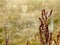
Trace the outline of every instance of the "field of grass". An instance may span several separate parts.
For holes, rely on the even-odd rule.
[[[56,39],[56,36],[58,32],[60,29],[60,0],[0,0],[0,45],[5,45],[5,30],[6,30],[6,32],[7,36],[6,37],[10,37],[9,38],[8,45],[27,45],[27,39],[28,41],[28,45],[40,45],[39,30],[39,22],[40,24],[39,19],[39,18],[41,14],[41,10],[44,9],[48,9],[46,10],[51,9],[53,10],[52,18],[54,23],[53,35],[53,39],[57,40]]]

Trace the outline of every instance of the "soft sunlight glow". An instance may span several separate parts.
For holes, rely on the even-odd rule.
[[[53,32],[53,26],[54,28],[53,19],[51,19],[51,22],[49,26],[49,31],[52,32]]]

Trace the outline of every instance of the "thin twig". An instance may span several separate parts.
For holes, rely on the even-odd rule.
[[[6,26],[5,28],[4,26],[5,32],[5,44],[8,45],[9,37],[10,36],[7,36]]]
[[[41,14],[41,18],[39,18],[41,25],[40,23],[39,29],[40,39],[42,40],[40,40],[42,44],[43,45],[47,44],[50,45],[48,44],[52,39],[52,34],[50,34],[50,38],[49,39],[49,35],[48,22],[48,16],[50,17],[52,13],[52,10],[51,10],[49,15],[47,14],[50,12],[46,12],[45,9],[43,9]],[[43,36],[42,37],[43,33],[46,41],[44,41]],[[49,44],[51,45],[51,43]]]

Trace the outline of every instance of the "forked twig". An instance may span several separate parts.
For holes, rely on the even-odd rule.
[[[51,43],[50,42],[52,39],[52,33],[49,33],[48,24],[48,19],[51,15],[52,13],[52,9],[50,12],[48,12],[44,9],[43,9],[41,14],[41,18],[39,18],[41,24],[40,24],[39,28],[40,40],[42,44],[43,45],[50,45]],[[45,42],[43,36],[43,34],[45,38]],[[49,16],[48,14],[49,13]]]

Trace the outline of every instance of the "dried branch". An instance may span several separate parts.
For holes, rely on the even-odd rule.
[[[28,41],[27,39],[26,45],[28,45]]]
[[[5,28],[4,26],[5,32],[5,44],[8,45],[9,37],[10,36],[7,36],[6,26]]]
[[[39,28],[40,40],[42,44],[43,45],[51,45],[50,41],[52,40],[52,34],[51,32],[49,36],[48,22],[48,16],[50,17],[52,13],[52,10],[51,10],[49,15],[47,14],[50,12],[45,11],[45,9],[43,9],[41,14],[41,18],[39,18],[41,24],[40,24]],[[45,40],[44,42],[43,34],[44,34]]]
[[[60,44],[59,40],[60,42],[60,32],[58,32],[57,39],[57,45],[60,45],[59,42]]]

